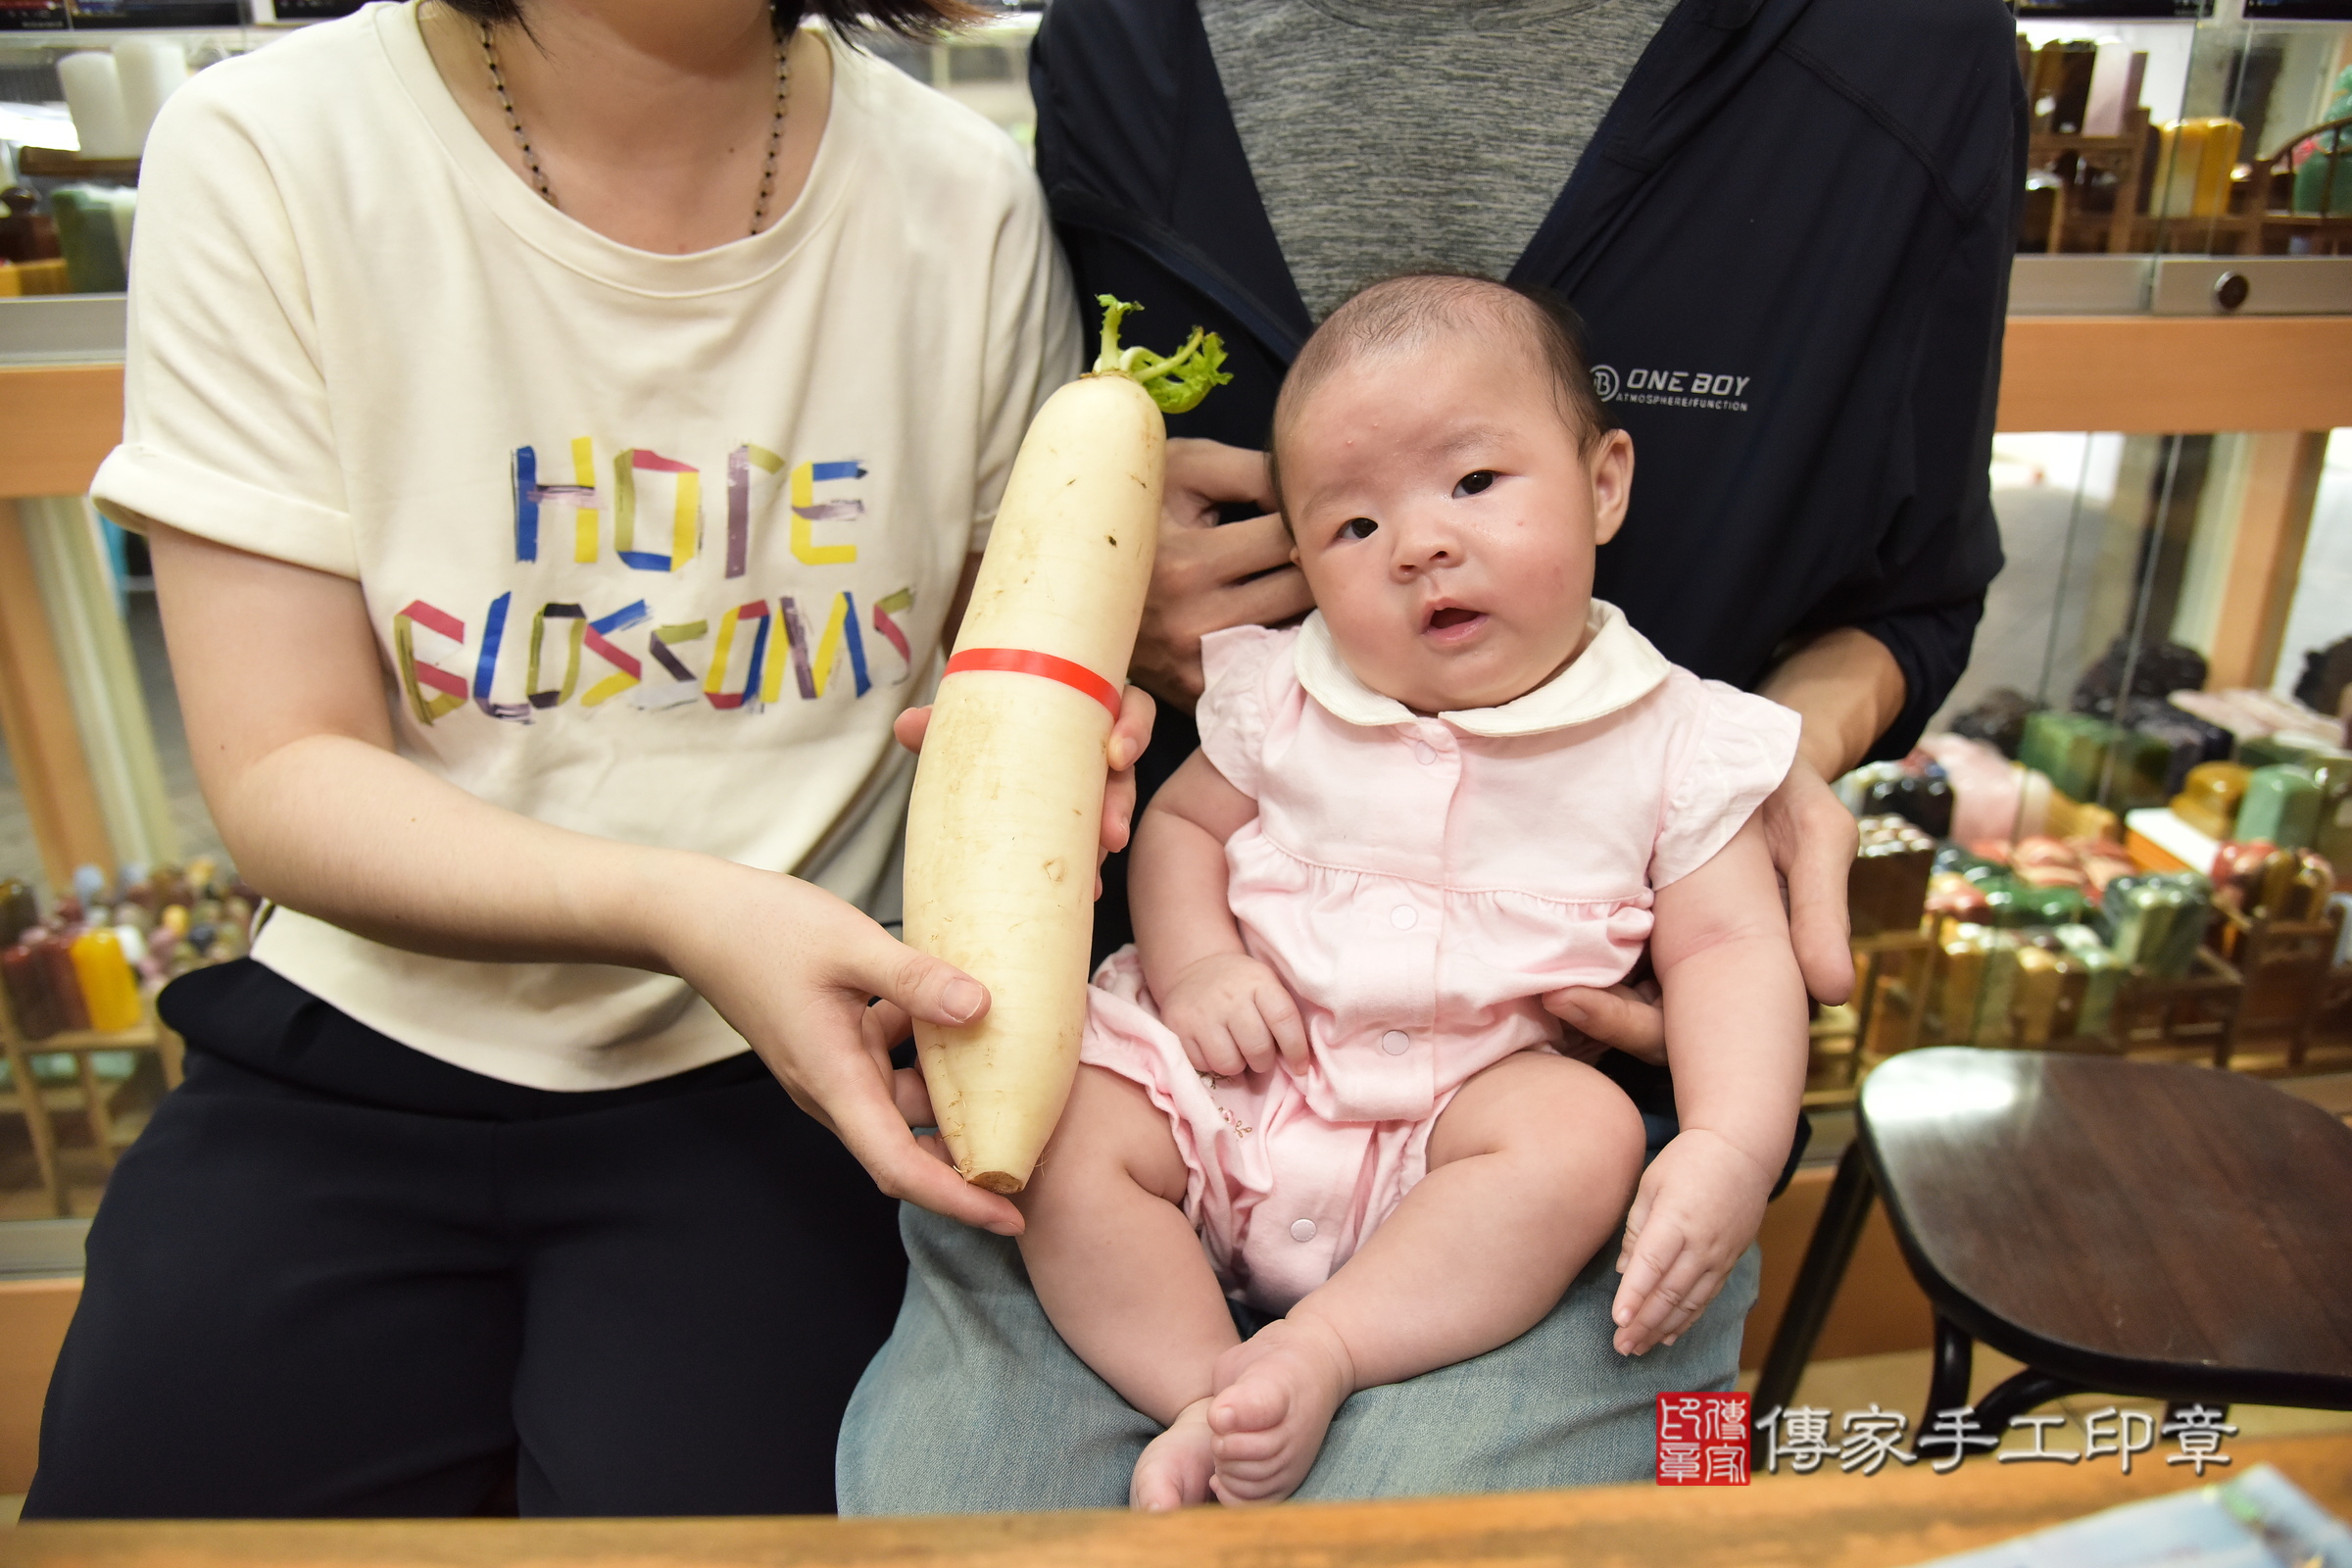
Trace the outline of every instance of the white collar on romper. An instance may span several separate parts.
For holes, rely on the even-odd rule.
[[[1443,712],[1437,716],[1466,733],[1492,738],[1537,734],[1587,722],[1633,705],[1663,682],[1672,666],[1615,607],[1597,599],[1591,601],[1587,623],[1591,635],[1583,652],[1551,681],[1498,707]],[[1295,669],[1301,684],[1312,698],[1343,722],[1366,728],[1417,723],[1419,717],[1402,703],[1368,688],[1345,662],[1319,611],[1308,615],[1296,645]]]

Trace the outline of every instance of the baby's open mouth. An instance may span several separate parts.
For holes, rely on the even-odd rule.
[[[1444,631],[1459,627],[1483,618],[1483,612],[1460,607],[1446,607],[1436,610],[1429,617],[1427,629],[1438,631]]]

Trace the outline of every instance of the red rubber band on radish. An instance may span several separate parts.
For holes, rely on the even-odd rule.
[[[1085,665],[1051,655],[1023,650],[994,648],[962,650],[955,654],[947,663],[945,675],[985,670],[1030,674],[1057,681],[1097,701],[1107,710],[1115,723],[1121,712],[1121,695],[1117,688]]]

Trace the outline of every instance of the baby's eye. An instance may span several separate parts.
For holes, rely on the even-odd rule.
[[[1342,525],[1338,532],[1338,537],[1349,539],[1361,539],[1369,537],[1376,531],[1378,524],[1372,519],[1360,516],[1350,519]]]
[[[1453,493],[1454,498],[1477,495],[1488,489],[1496,477],[1493,471],[1481,469],[1466,474],[1458,481]]]

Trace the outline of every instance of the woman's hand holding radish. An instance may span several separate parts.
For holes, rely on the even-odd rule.
[[[936,1134],[917,1138],[911,1128],[933,1124],[933,1111],[920,1072],[891,1067],[890,1051],[909,1037],[913,1020],[962,1026],[986,1014],[991,1001],[984,986],[954,966],[905,945],[851,905],[804,881],[722,861],[692,858],[709,876],[662,901],[656,943],[667,968],[692,984],[752,1046],[800,1106],[835,1134],[888,1195],[1002,1235],[1020,1234],[1021,1214],[1005,1198],[963,1181],[948,1163]],[[1154,710],[1150,695],[1129,686],[1104,750],[1108,778],[1101,837],[1103,855],[1125,847],[1137,794],[1132,769],[1150,740]],[[900,714],[893,733],[908,750],[920,750],[931,710],[917,707]]]
[[[959,1025],[986,1013],[991,999],[983,986],[955,967],[901,944],[851,905],[807,882],[723,861],[695,858],[708,875],[659,901],[660,950],[669,969],[691,984],[746,1039],[800,1106],[836,1135],[886,1194],[1003,1235],[1019,1233],[1020,1215],[1005,1199],[966,1184],[929,1153],[910,1132],[909,1111],[928,1120],[928,1105],[913,1073],[894,1074],[888,1053],[908,1035],[912,1018]]]

